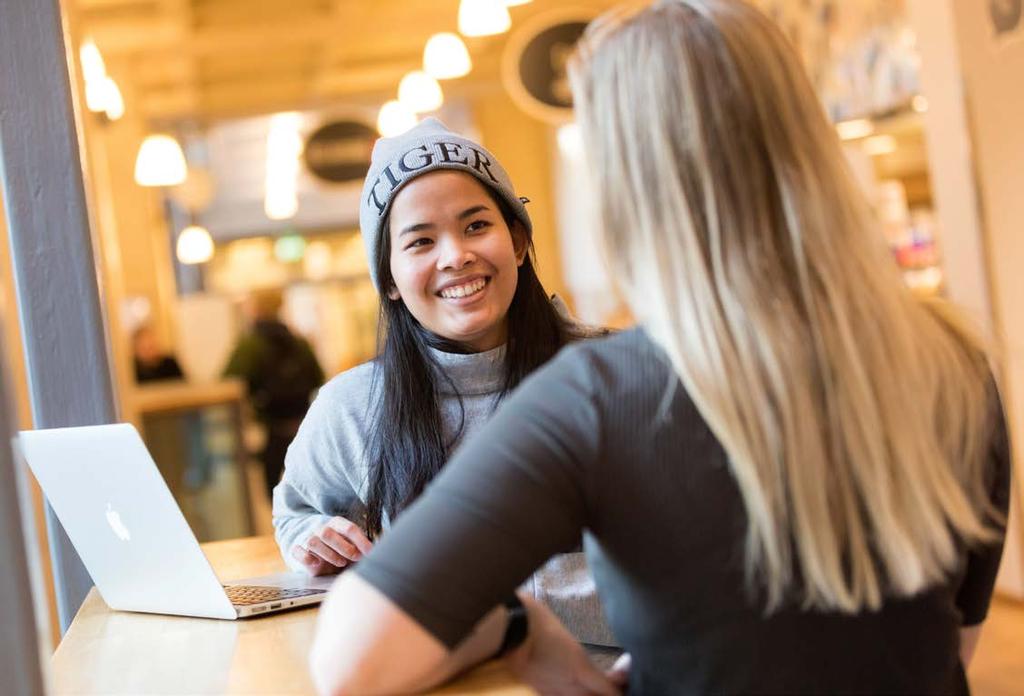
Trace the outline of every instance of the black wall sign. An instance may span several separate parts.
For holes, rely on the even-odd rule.
[[[334,183],[341,183],[364,179],[369,169],[373,145],[378,136],[375,129],[361,122],[349,120],[340,120],[323,125],[308,138],[303,151],[303,159],[308,170],[319,179]]]
[[[537,118],[557,123],[572,119],[572,100],[567,71],[568,60],[590,20],[577,11],[561,12],[538,16],[512,36],[507,44],[503,58],[503,78],[507,88],[520,107]]]
[[[989,0],[989,13],[997,35],[1009,33],[1019,28],[1021,24],[1022,14],[1024,14],[1024,0]]]

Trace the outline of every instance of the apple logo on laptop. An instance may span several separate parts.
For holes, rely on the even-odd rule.
[[[112,504],[108,502],[106,510],[106,518],[109,525],[117,537],[123,541],[130,541],[130,533],[126,526],[124,525],[118,512],[112,508]]]

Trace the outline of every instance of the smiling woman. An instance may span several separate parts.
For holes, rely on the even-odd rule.
[[[447,130],[440,122],[430,118],[402,136],[378,140],[364,188],[359,219],[373,279],[381,298],[378,358],[339,375],[323,387],[289,451],[284,476],[274,495],[274,522],[278,544],[291,566],[315,574],[335,573],[360,560],[441,469],[457,444],[489,418],[499,402],[529,374],[549,360],[564,344],[589,333],[560,316],[541,285],[533,266],[530,217],[500,163],[479,145]],[[580,641],[598,645],[614,645],[581,553],[574,552],[580,538],[527,582],[527,589],[553,609]]]
[[[506,343],[507,313],[517,286],[517,274],[526,257],[528,238],[522,224],[516,220],[506,224],[498,204],[476,178],[463,172],[439,170],[412,181],[395,197],[390,216],[390,271],[393,282],[387,293],[392,301],[401,299],[423,326],[433,333],[461,343],[478,352],[490,350]]]

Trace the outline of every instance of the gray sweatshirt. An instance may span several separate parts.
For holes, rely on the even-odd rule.
[[[335,515],[354,521],[362,520],[367,492],[367,466],[365,455],[375,403],[372,392],[380,387],[374,383],[375,362],[367,362],[338,375],[321,388],[286,455],[284,476],[273,493],[273,520],[276,538],[286,563],[295,570],[303,569],[289,554],[291,546],[302,543]],[[504,383],[504,346],[493,350],[476,354],[454,354],[431,350],[435,359],[462,398],[462,410],[457,396],[445,379],[437,380],[445,442],[452,442],[449,454],[493,414]],[[582,552],[556,555],[524,584],[523,589],[547,604],[579,641],[593,645],[613,646],[617,645],[608,627]]]

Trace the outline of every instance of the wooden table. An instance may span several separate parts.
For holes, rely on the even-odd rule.
[[[60,694],[311,694],[313,689],[307,668],[307,658],[314,635],[317,609],[303,609],[253,619],[230,621],[140,614],[110,610],[93,587],[52,659],[52,692]],[[285,569],[272,537],[253,537],[205,544],[203,548],[222,580],[280,572]],[[504,696],[524,696],[534,692],[516,683],[500,663],[488,663],[435,693],[445,694],[500,694]]]

